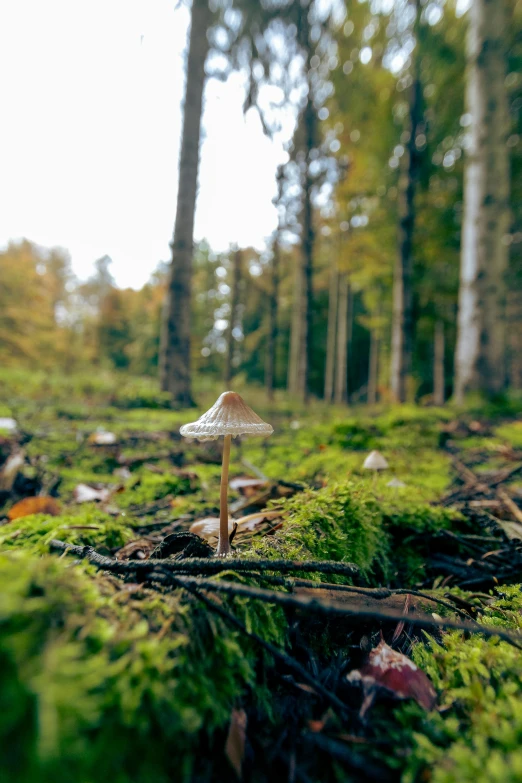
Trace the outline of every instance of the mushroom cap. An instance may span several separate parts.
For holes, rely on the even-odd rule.
[[[240,435],[267,436],[273,433],[273,427],[262,420],[244,401],[240,395],[232,391],[227,391],[222,394],[211,408],[200,417],[197,421],[183,425],[180,429],[181,436],[197,439],[201,441],[214,440],[221,436],[231,435],[235,437]]]
[[[363,468],[373,470],[383,470],[388,468],[389,466],[387,461],[382,454],[378,450],[374,450],[367,456],[363,464]]]
[[[407,486],[404,482],[400,480],[396,477],[393,477],[386,485],[387,487],[398,488],[403,488]]]

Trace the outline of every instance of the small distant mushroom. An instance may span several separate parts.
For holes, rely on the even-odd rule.
[[[394,477],[387,483],[386,487],[397,488],[402,488],[406,487],[406,484],[402,481],[396,477]]]
[[[273,431],[272,426],[262,420],[244,401],[240,395],[232,391],[227,391],[220,396],[214,405],[195,422],[183,425],[179,430],[182,436],[203,441],[216,439],[224,435],[223,459],[220,492],[220,524],[218,544],[216,554],[220,556],[227,556],[230,552],[229,534],[228,525],[229,520],[228,509],[228,475],[230,455],[231,438],[242,435],[259,436],[269,436]]]
[[[366,458],[363,464],[363,468],[371,470],[376,471],[384,470],[389,468],[389,464],[382,454],[378,450],[373,450]]]

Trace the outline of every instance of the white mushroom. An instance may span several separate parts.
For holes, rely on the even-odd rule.
[[[217,556],[225,556],[230,553],[229,534],[228,525],[229,521],[227,496],[231,438],[241,435],[262,436],[267,436],[273,433],[273,427],[265,422],[250,408],[246,404],[239,394],[228,390],[220,396],[214,405],[195,422],[184,425],[180,428],[181,436],[202,441],[213,440],[224,435],[223,457],[220,494],[220,527],[217,551]]]
[[[403,488],[407,486],[404,482],[400,480],[396,477],[393,477],[386,485],[387,487],[398,488]]]
[[[363,464],[363,468],[376,471],[388,469],[389,466],[387,461],[382,454],[378,450],[374,450],[367,456]]]

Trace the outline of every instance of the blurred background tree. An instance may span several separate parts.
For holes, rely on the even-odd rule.
[[[56,366],[72,369],[89,365],[152,376],[161,369],[162,388],[171,393],[174,406],[192,403],[192,379],[222,387],[237,383],[264,385],[270,397],[283,390],[305,402],[310,396],[338,403],[422,399],[441,404],[454,393],[456,368],[461,392],[473,387],[491,394],[522,387],[522,213],[521,203],[522,3],[512,0],[490,0],[496,23],[486,24],[481,0],[465,13],[454,0],[375,0],[348,4],[340,0],[214,0],[193,0],[187,69],[187,88],[176,221],[170,262],[161,264],[142,290],[118,289],[111,274],[111,260],[106,256],[95,262],[95,274],[84,283],[74,279],[66,250],[41,248],[25,240],[10,244],[0,255],[0,361],[3,365]],[[245,78],[245,111],[256,110],[269,137],[292,125],[286,163],[278,168],[273,195],[278,226],[262,251],[231,245],[229,253],[217,253],[205,242],[194,246],[193,221],[196,201],[203,92],[207,79],[226,79],[237,71]],[[471,384],[461,374],[470,332],[462,305],[466,274],[461,275],[459,320],[459,267],[473,262],[472,284],[483,279],[480,246],[490,247],[486,288],[475,290],[474,305],[484,333],[472,351],[474,366],[493,367],[484,336],[494,336],[492,317],[502,334],[495,340],[497,369],[482,370]],[[495,145],[496,199],[502,206],[486,220],[473,216],[473,164],[480,121],[492,123],[498,130],[482,154]],[[495,97],[498,122],[479,113],[488,92],[476,84],[477,61],[494,77],[482,76]],[[495,58],[483,64],[471,43],[495,36]],[[455,362],[458,329],[460,349]]]

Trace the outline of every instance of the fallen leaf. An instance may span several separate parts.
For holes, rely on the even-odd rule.
[[[225,752],[238,778],[241,779],[245,748],[247,720],[247,716],[245,710],[232,710],[228,734],[225,746]]]
[[[392,640],[392,644],[396,643],[403,631],[405,626],[405,621],[400,621],[397,626],[393,635]],[[403,610],[403,614],[407,615],[410,609],[411,597],[408,593],[405,599]]]
[[[122,480],[125,481],[131,478],[132,474],[128,467],[124,466],[123,467],[117,468],[113,471],[113,474]]]
[[[246,497],[250,497],[256,494],[258,489],[265,487],[268,483],[266,480],[242,476],[232,479],[229,483],[230,489],[237,491],[242,495]]]
[[[10,417],[0,417],[0,430],[4,430],[4,431],[12,434],[17,432],[18,428],[18,424],[17,424],[16,420]]]
[[[19,451],[8,458],[0,471],[0,490],[10,492],[12,489],[18,473],[23,466],[25,461],[25,457],[23,452]]]
[[[220,537],[219,536],[220,519],[216,517],[208,517],[194,522],[189,529],[191,533],[193,533],[207,540]],[[234,520],[229,518],[228,527],[229,534],[231,533],[234,527]]]
[[[143,538],[130,542],[117,551],[116,555],[116,559],[121,560],[126,560],[147,559],[150,555],[154,548],[155,544],[147,539]]]
[[[107,501],[111,494],[110,490],[106,488],[96,489],[86,484],[80,483],[73,489],[73,496],[76,503],[97,502],[103,502]]]
[[[363,700],[359,714],[363,718],[379,695],[385,695],[400,699],[413,699],[426,710],[432,710],[435,706],[437,697],[434,689],[426,674],[415,665],[407,656],[395,651],[382,640],[379,645],[370,652],[367,663],[358,670],[354,670],[347,675],[346,679],[349,683],[361,685],[363,690]]]
[[[88,441],[91,445],[101,446],[112,445],[117,444],[117,438],[115,434],[111,432],[107,431],[96,431],[89,436]]]
[[[282,517],[282,511],[271,510],[247,515],[236,520],[238,528],[241,532],[246,531],[252,531],[259,527],[263,522],[276,519]]]
[[[12,521],[34,514],[42,513],[43,514],[48,514],[52,516],[58,516],[61,512],[59,504],[54,498],[46,496],[38,496],[36,497],[28,497],[18,502],[9,510],[8,515],[9,520]]]
[[[509,539],[514,540],[522,540],[522,524],[515,522],[507,520],[496,519],[497,524],[501,527],[503,531]]]

